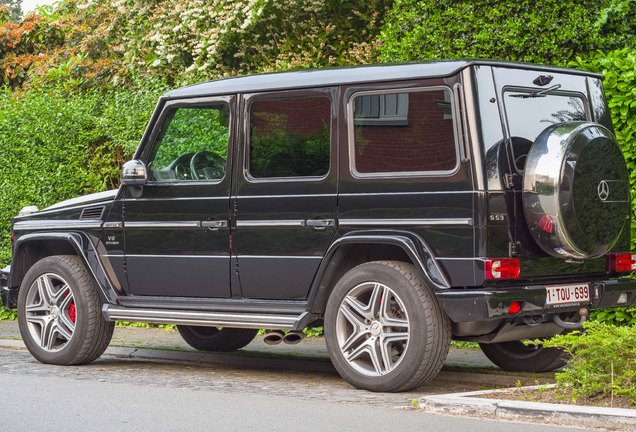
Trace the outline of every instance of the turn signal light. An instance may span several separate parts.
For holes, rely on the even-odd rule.
[[[626,253],[610,253],[608,256],[608,270],[611,272],[627,272],[636,271],[636,253],[624,252]]]
[[[485,260],[485,275],[486,279],[491,280],[518,279],[520,275],[520,260],[517,258],[495,258]]]

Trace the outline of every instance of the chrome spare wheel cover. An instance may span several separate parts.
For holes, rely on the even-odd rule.
[[[571,122],[551,125],[538,136],[527,155],[523,181],[523,205],[528,228],[537,244],[547,253],[552,256],[579,260],[602,256],[610,250],[630,224],[630,193],[628,172],[623,155],[612,132],[599,124],[584,122]]]
[[[47,273],[38,277],[29,288],[26,298],[25,317],[30,336],[41,349],[50,352],[59,351],[65,347],[73,336],[77,319],[77,313],[73,294],[67,282],[61,277],[52,273]]]
[[[366,376],[377,377],[385,375],[394,370],[401,362],[408,348],[410,335],[409,330],[409,320],[406,310],[402,301],[393,290],[383,284],[375,282],[365,282],[353,288],[340,304],[338,311],[335,328],[338,345],[344,358],[355,371]]]

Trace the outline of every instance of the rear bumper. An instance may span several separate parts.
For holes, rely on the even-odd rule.
[[[574,303],[558,307],[546,305],[546,288],[542,285],[496,289],[452,289],[436,293],[437,299],[449,318],[454,322],[477,322],[509,317],[553,314],[578,310],[582,307],[588,307],[592,309],[601,309],[636,304],[636,280],[628,279],[618,279],[616,280],[598,281],[590,282],[591,292],[590,302]],[[516,314],[508,314],[508,308],[513,301],[520,301],[524,303],[521,312]],[[619,295],[626,293],[627,299],[625,303],[618,304]]]

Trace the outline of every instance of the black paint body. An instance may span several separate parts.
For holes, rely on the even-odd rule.
[[[563,91],[577,92],[586,101],[589,119],[612,130],[599,76],[576,71],[518,64],[461,61],[272,74],[223,80],[174,90],[161,98],[134,158],[146,162],[168,108],[226,100],[230,107],[230,137],[225,178],[218,182],[148,184],[142,187],[122,187],[109,195],[68,203],[14,220],[15,248],[11,276],[2,297],[9,306],[27,269],[38,257],[72,251],[80,253],[92,269],[107,304],[192,310],[229,310],[247,313],[310,312],[320,321],[329,293],[340,274],[356,264],[375,259],[397,259],[413,261],[434,289],[443,308],[454,322],[483,321],[507,316],[502,304],[509,300],[525,300],[529,306],[522,316],[545,312],[544,284],[587,281],[604,288],[591,306],[610,307],[614,290],[629,292],[628,304],[636,303],[636,288],[631,282],[611,280],[603,257],[573,263],[547,255],[533,241],[524,220],[519,176],[510,170],[512,156],[502,100],[503,88],[511,86],[533,88],[532,80],[541,74],[550,74]],[[458,161],[455,168],[438,175],[360,177],[351,172],[348,104],[353,94],[360,91],[441,87],[452,95],[453,123]],[[250,100],[266,95],[286,92],[328,95],[332,103],[330,166],[327,175],[313,179],[250,179],[246,167],[249,131],[248,112]],[[484,280],[484,260],[488,257],[509,257],[512,250],[521,260],[521,276],[519,280],[494,282]],[[629,251],[629,220],[613,250]],[[101,218],[80,220],[83,209],[104,206]],[[211,230],[204,222],[225,220],[226,226]],[[328,221],[326,226],[315,226],[312,221]]]

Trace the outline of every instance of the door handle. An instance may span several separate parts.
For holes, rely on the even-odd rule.
[[[205,228],[212,231],[218,230],[221,228],[227,228],[228,226],[228,222],[224,220],[208,220],[206,221],[202,221],[200,222],[200,226],[201,228]]]
[[[316,230],[324,230],[329,227],[334,227],[335,225],[335,219],[307,219],[306,222],[306,226],[311,227]]]

